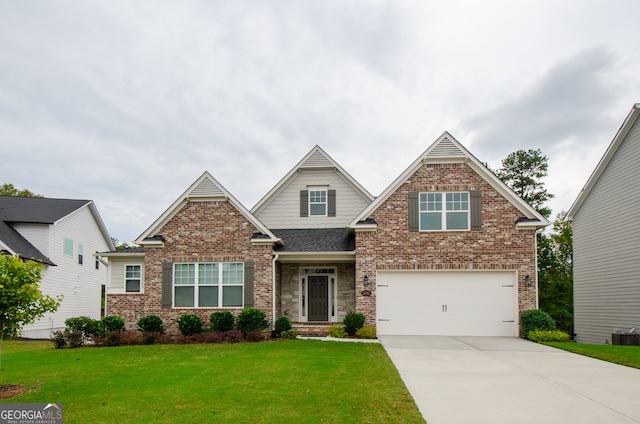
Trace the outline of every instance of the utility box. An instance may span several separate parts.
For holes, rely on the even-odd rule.
[[[615,330],[612,334],[612,345],[620,345],[635,346],[639,346],[640,333],[636,332],[635,328],[627,330]]]

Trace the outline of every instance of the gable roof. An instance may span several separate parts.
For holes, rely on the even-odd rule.
[[[283,239],[284,244],[275,249],[278,253],[285,252],[351,252],[355,250],[355,239],[353,235],[348,233],[344,228],[326,228],[304,229],[275,229],[273,230],[276,235]]]
[[[320,147],[317,144],[260,200],[251,210],[252,213],[257,214],[269,204],[292,180],[298,172],[305,170],[335,169],[340,176],[364,199],[369,203],[375,198]]]
[[[13,228],[13,224],[39,224],[52,225],[84,207],[88,207],[109,247],[114,248],[107,230],[93,202],[89,200],[59,199],[35,197],[0,196],[0,249],[8,251],[25,259],[34,259],[49,265],[55,265],[50,259],[43,254],[25,238]]]
[[[520,197],[474,156],[450,134],[446,131],[433,143],[397,178],[366,208],[349,224],[349,228],[375,228],[376,224],[368,220],[369,216],[381,205],[425,163],[465,163],[471,168],[527,218],[516,223],[517,228],[542,228],[549,225],[549,221]]]
[[[623,142],[632,127],[640,115],[640,103],[636,103],[632,107],[629,113],[610,144],[602,158],[600,160],[595,169],[580,192],[564,218],[567,221],[573,221],[576,214],[604,171]]]
[[[157,220],[136,239],[135,243],[144,246],[163,245],[165,241],[156,233],[189,201],[227,201],[234,207],[266,237],[255,237],[251,240],[257,243],[280,243],[279,239],[216,180],[209,172],[205,171]]]

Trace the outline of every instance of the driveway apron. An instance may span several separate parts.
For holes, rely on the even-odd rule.
[[[517,338],[482,337],[404,336],[379,336],[380,340],[397,369],[428,424],[498,423],[582,423],[640,423],[640,370],[622,366],[574,354]]]

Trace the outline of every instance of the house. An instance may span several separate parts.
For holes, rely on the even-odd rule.
[[[629,330],[633,328],[640,329],[640,281],[637,274],[640,269],[640,231],[634,223],[640,204],[640,125],[640,103],[634,105],[592,174],[569,210],[565,219],[572,222],[573,237],[574,305],[574,327],[577,341],[587,343],[612,343],[612,333]]]
[[[536,232],[549,223],[505,185],[448,133],[444,133],[376,199],[317,145],[249,211],[206,171],[136,241],[144,252],[107,252],[111,277],[107,295],[108,314],[121,315],[132,328],[138,318],[148,314],[158,314],[172,331],[176,331],[174,320],[184,313],[197,313],[206,323],[211,313],[222,308],[238,313],[242,308],[255,307],[264,311],[270,321],[286,314],[301,334],[325,333],[329,324],[341,322],[348,312],[363,312],[368,324],[376,325],[380,334],[518,335],[518,312],[537,307]],[[138,276],[129,291],[126,275]]]
[[[63,299],[59,309],[54,313],[47,314],[41,319],[23,329],[23,336],[30,338],[50,338],[53,331],[64,329],[64,321],[69,317],[84,316],[100,319],[102,311],[102,290],[107,281],[107,268],[94,256],[96,252],[115,249],[94,203],[89,200],[78,200],[0,196],[0,252],[18,256],[26,260],[35,260],[44,264],[40,287],[42,292],[53,297],[62,295]]]

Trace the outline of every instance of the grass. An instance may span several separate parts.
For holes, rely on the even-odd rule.
[[[614,363],[640,369],[640,347],[636,346],[606,345],[601,345],[585,344],[569,342],[550,342],[545,344],[575,353],[595,358]]]
[[[424,423],[423,418],[382,346],[377,344],[328,342],[311,340],[283,340],[273,342],[219,345],[207,344],[85,348],[55,350],[50,343],[12,341],[4,343],[0,384],[19,384],[33,388],[31,392],[4,402],[52,402],[64,404],[65,423],[188,423],[203,422],[248,423]]]

